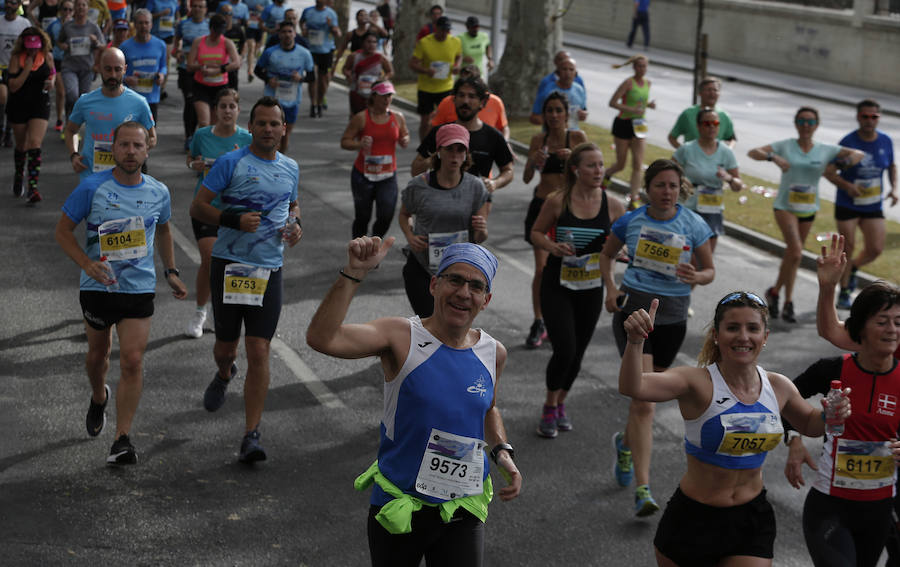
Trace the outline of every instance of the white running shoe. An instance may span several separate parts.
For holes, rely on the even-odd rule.
[[[185,329],[185,336],[193,338],[201,338],[203,334],[203,327],[207,317],[207,312],[204,310],[195,310],[193,315]]]

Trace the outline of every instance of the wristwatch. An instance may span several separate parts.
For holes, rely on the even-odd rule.
[[[164,274],[166,278],[171,274],[173,274],[176,276],[180,277],[180,271],[176,268],[168,268],[164,270]]]
[[[786,431],[784,437],[784,441],[785,445],[790,446],[791,442],[794,438],[803,436],[797,431],[791,429]]]
[[[515,452],[513,447],[508,443],[503,442],[498,444],[491,449],[490,454],[491,458],[496,465],[497,463],[497,458],[499,451],[504,450],[508,451],[511,459],[515,460]]]

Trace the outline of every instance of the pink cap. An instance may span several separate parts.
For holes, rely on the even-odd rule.
[[[436,148],[445,147],[457,143],[464,145],[468,149],[470,138],[469,131],[461,125],[457,124],[446,124],[440,127],[436,135]]]
[[[40,36],[36,35],[29,35],[24,38],[24,47],[30,49],[40,49],[42,46],[42,40]]]
[[[376,94],[383,95],[393,94],[396,92],[394,87],[391,82],[387,81],[383,81],[378,83],[373,86],[371,90]]]

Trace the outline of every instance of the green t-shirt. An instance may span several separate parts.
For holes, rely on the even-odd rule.
[[[471,57],[473,61],[472,63],[480,69],[483,76],[485,75],[484,60],[484,56],[490,43],[490,37],[485,31],[478,31],[475,37],[472,37],[467,31],[457,36],[460,40],[462,45],[463,65],[466,64],[465,57]]]
[[[696,121],[700,106],[695,105],[688,108],[681,113],[669,134],[676,139],[680,136],[684,136],[684,143],[695,140],[699,137],[699,133]],[[718,108],[715,109],[719,116],[720,125],[717,139],[728,141],[736,139],[732,122],[729,115],[725,111]]]

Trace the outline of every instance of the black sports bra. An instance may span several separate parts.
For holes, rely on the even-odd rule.
[[[565,163],[559,158],[555,152],[550,152],[547,158],[546,158],[542,173],[549,174],[560,174],[564,172]],[[566,130],[565,147],[569,149],[570,141],[570,130]],[[543,145],[546,146],[547,144],[548,133],[544,135]]]

